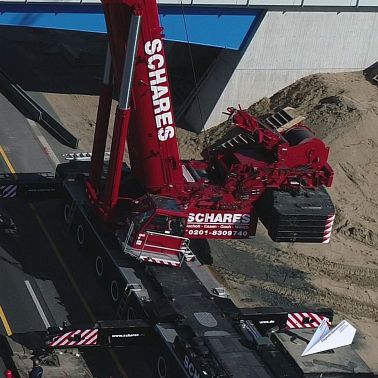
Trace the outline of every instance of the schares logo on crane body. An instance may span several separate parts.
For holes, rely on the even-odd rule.
[[[223,224],[250,224],[250,214],[224,213],[189,213],[188,219],[188,223],[197,223],[203,224],[201,223]]]
[[[185,355],[184,360],[184,366],[190,377],[196,378],[200,378],[200,374],[199,373],[195,367],[193,363],[192,363],[187,355]]]
[[[144,48],[145,52],[149,57],[147,61],[147,65],[149,72],[150,85],[154,109],[156,128],[157,126],[157,133],[159,141],[165,141],[174,137],[175,132],[173,124],[173,115],[167,79],[167,75],[165,65],[165,58],[162,53],[163,44],[161,39],[153,39],[155,40],[146,42]]]

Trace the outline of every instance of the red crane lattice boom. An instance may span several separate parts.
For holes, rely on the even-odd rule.
[[[169,194],[181,189],[184,184],[177,143],[174,117],[162,38],[162,30],[159,23],[156,3],[147,0],[117,2],[104,0],[103,4],[108,33],[115,87],[119,96],[119,103],[117,108],[105,191],[101,194],[100,181],[111,102],[111,73],[104,79],[103,90],[99,105],[93,154],[93,160],[89,184],[90,191],[103,205],[103,211],[108,214],[116,205],[118,200],[124,151],[127,139],[128,152],[133,173],[139,184],[149,193]],[[130,25],[129,29],[125,31],[125,25]]]

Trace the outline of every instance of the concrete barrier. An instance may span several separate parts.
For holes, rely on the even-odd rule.
[[[43,128],[63,144],[69,147],[76,149],[78,145],[79,140],[71,133],[58,121],[41,106],[30,97],[10,76],[0,69],[0,90],[5,97],[20,111],[28,118],[29,118],[40,124]]]

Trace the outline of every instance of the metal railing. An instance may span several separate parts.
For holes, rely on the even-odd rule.
[[[189,239],[182,237],[167,234],[163,234],[149,231],[146,231],[146,236],[143,243],[141,251],[138,258],[142,259],[144,253],[150,253],[155,254],[166,257],[167,259],[172,260],[172,254],[165,253],[161,252],[155,252],[150,250],[145,250],[146,247],[157,248],[162,250],[174,252],[174,255],[176,255],[181,265],[185,257],[185,252],[191,252],[189,245]],[[160,245],[154,244],[149,244],[147,243],[149,236],[155,236],[163,236],[167,238],[177,239],[181,239],[182,241],[180,248],[176,248],[166,247]]]
[[[130,247],[130,240],[134,230],[134,223],[132,222],[125,238],[123,250],[124,253],[128,253],[128,247],[134,250],[140,250],[138,258],[140,261],[144,257],[148,257],[147,254],[154,254],[163,258],[165,257],[168,260],[173,260],[172,255],[177,256],[181,266],[183,260],[188,256],[190,257],[194,256],[189,246],[190,241],[188,238],[167,234],[160,233],[149,231],[144,232],[146,235],[141,248]],[[153,243],[148,243],[149,236],[162,236],[166,238],[179,239],[182,241],[179,248],[175,248],[167,247]],[[154,248],[166,251],[167,253],[155,251],[146,249],[147,248]],[[172,253],[168,253],[169,252],[174,252]]]
[[[311,7],[330,8],[328,7],[342,8],[378,7],[378,4],[373,0],[355,0],[349,1],[329,0],[325,6],[323,1],[311,0],[292,0],[289,5],[287,1],[276,2],[278,0],[246,0],[238,2],[237,6],[252,7],[283,7],[287,8],[298,7]],[[101,4],[101,0],[0,0],[0,3],[15,4],[38,4],[42,3],[57,4],[78,4],[82,5]],[[235,6],[235,0],[223,1],[215,1],[211,4],[214,6]],[[177,0],[157,0],[158,4],[163,5],[177,5]],[[196,6],[203,6],[203,0],[193,0],[188,4],[182,4],[187,7]]]
[[[290,5],[287,1],[277,2],[277,0],[245,0],[243,1],[239,1],[237,6],[252,7],[284,7],[288,8],[297,7],[318,7],[327,8],[331,7],[346,8],[373,7],[378,7],[374,0],[354,0],[350,1],[334,0],[328,0],[327,5],[324,5],[324,1],[312,0],[292,0]],[[17,4],[38,4],[42,3],[59,4],[78,4],[82,5],[101,4],[101,0],[0,0],[0,3]],[[216,6],[235,6],[235,0],[224,1],[219,1],[214,0],[211,5]],[[163,5],[177,5],[177,0],[157,0],[158,4]],[[182,4],[187,7],[194,6],[203,6],[203,0],[193,0],[188,4]]]
[[[126,252],[126,249],[129,244],[129,241],[131,237],[134,227],[134,222],[132,222],[130,226],[127,234],[125,240],[124,252]]]

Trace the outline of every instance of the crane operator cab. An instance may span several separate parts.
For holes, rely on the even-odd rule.
[[[184,259],[194,258],[189,247],[189,239],[184,237],[187,216],[182,207],[175,198],[171,198],[148,194],[135,201],[130,215],[126,221],[128,228],[126,238],[122,244],[124,251],[136,257],[141,261],[174,266],[180,266]]]

